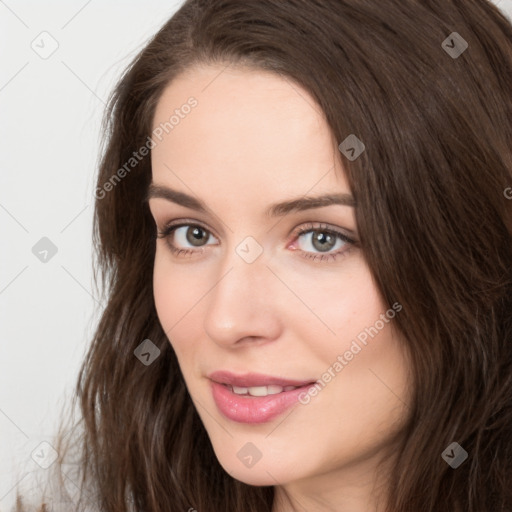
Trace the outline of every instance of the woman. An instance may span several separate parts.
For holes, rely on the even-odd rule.
[[[95,245],[108,302],[76,386],[84,430],[56,441],[59,460],[49,469],[62,470],[72,446],[78,447],[77,501],[63,492],[53,502],[64,510],[224,511],[479,512],[512,510],[512,264],[512,154],[512,26],[494,5],[484,0],[407,1],[187,0],[132,63],[113,93],[106,117],[108,137],[95,192]]]

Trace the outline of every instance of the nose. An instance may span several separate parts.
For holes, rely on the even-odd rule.
[[[278,338],[282,329],[283,312],[280,311],[280,304],[285,304],[286,298],[282,296],[283,290],[279,288],[280,282],[267,266],[264,254],[251,263],[246,262],[233,250],[230,256],[226,259],[211,291],[207,296],[208,304],[206,314],[204,318],[204,328],[207,335],[216,343],[225,347],[233,347],[244,346],[248,343],[254,344],[256,342],[264,343]]]

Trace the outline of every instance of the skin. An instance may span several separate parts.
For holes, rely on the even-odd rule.
[[[169,221],[181,220],[204,227],[202,246],[193,245],[186,239],[187,226],[156,242],[154,273],[154,298],[159,319],[175,351],[189,392],[202,420],[220,464],[232,477],[253,486],[274,485],[276,490],[273,512],[344,510],[352,512],[382,511],[387,469],[376,471],[380,460],[391,466],[393,449],[406,419],[410,378],[404,345],[390,320],[339,372],[332,371],[333,363],[348,350],[356,336],[377,321],[390,308],[381,299],[360,248],[338,240],[327,252],[345,251],[336,260],[313,260],[303,255],[325,255],[309,233],[294,237],[294,230],[309,223],[323,223],[357,239],[354,207],[339,204],[270,218],[263,213],[273,203],[295,198],[336,192],[351,193],[343,171],[339,150],[317,103],[304,89],[277,75],[261,71],[215,65],[193,67],[169,84],[156,107],[154,129],[193,95],[199,104],[151,150],[152,182],[181,191],[203,200],[213,213],[201,213],[162,198],[151,198],[148,204],[160,232]],[[259,425],[233,422],[222,415],[214,403],[207,374],[223,368],[237,373],[256,372],[292,379],[319,380],[329,367],[334,376],[307,405],[298,403],[273,420]],[[235,250],[247,236],[252,236],[264,252],[249,264]],[[247,442],[253,443],[263,455],[250,469],[236,455]],[[195,251],[193,255],[172,254],[168,243]]]

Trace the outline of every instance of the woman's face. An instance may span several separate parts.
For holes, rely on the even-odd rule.
[[[338,150],[318,105],[304,89],[274,74],[221,67],[195,67],[171,83],[158,103],[153,126],[152,185],[163,188],[153,193],[148,204],[160,232],[171,222],[182,226],[157,242],[154,272],[154,296],[159,319],[177,356],[189,392],[222,467],[235,478],[252,485],[299,485],[302,491],[322,476],[326,492],[341,475],[365,478],[405,421],[408,399],[407,363],[392,319],[402,306],[389,307],[382,302],[360,248],[346,240],[358,238],[353,205],[345,204],[314,205],[304,201],[324,195],[351,195]],[[254,395],[273,393],[269,397],[237,396],[223,384],[214,385],[208,376],[222,370],[240,376],[253,373],[305,383],[317,381],[317,387],[279,392],[279,387],[264,388],[261,381],[251,381]],[[270,208],[275,204],[299,200],[295,207]],[[160,193],[166,187],[177,192],[173,195]]]

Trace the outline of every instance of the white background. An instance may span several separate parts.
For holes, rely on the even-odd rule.
[[[2,244],[0,262],[0,512],[10,511],[15,495],[13,488],[20,478],[27,479],[38,466],[31,457],[32,451],[44,440],[50,441],[57,427],[58,416],[69,398],[101,307],[95,298],[92,276],[92,230],[93,196],[98,159],[101,115],[108,95],[125,66],[181,4],[180,0],[119,1],[79,0],[44,3],[33,1],[0,0],[0,43],[2,50],[0,72],[0,229]],[[32,252],[32,247],[43,237],[48,237],[57,248],[57,253],[44,264]],[[58,49],[47,59],[41,58],[31,47],[32,42],[51,49],[52,40],[39,34],[46,30],[58,43]],[[512,19],[512,0],[495,0],[501,9]]]

